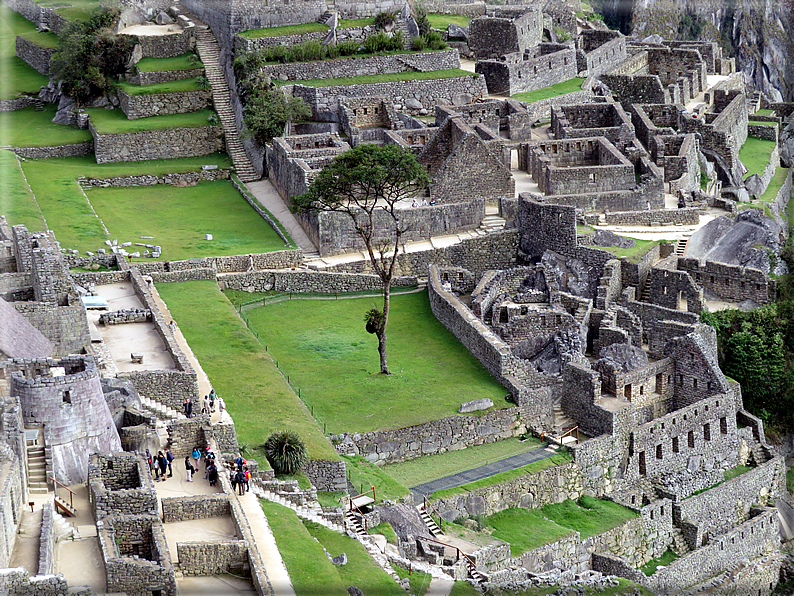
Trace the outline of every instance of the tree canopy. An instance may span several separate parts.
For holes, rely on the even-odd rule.
[[[259,144],[269,143],[273,138],[284,134],[284,127],[288,121],[301,121],[307,119],[311,116],[311,109],[302,98],[296,97],[283,93],[278,87],[270,86],[269,87],[252,89],[247,95],[244,113],[244,122],[250,133]]]
[[[390,289],[395,270],[400,239],[406,230],[400,216],[401,207],[399,203],[402,199],[424,189],[430,177],[411,152],[395,144],[382,145],[362,144],[341,154],[322,170],[305,194],[293,199],[293,206],[298,212],[332,211],[346,214],[351,220],[355,230],[365,245],[373,270],[383,283],[384,302],[382,310],[372,309],[365,314],[366,329],[378,337],[378,347],[382,374],[389,374],[386,352],[386,327],[388,322]]]
[[[88,19],[72,21],[61,36],[61,40],[57,52],[52,56],[50,64],[52,77],[63,81],[62,90],[80,105],[107,92],[117,77],[125,72],[134,46],[133,40],[128,37],[115,35],[111,28],[118,15],[117,11],[106,8],[101,8],[94,11]]]

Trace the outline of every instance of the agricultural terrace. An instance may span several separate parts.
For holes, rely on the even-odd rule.
[[[48,35],[38,33],[34,24],[4,4],[0,4],[0,63],[3,69],[3,81],[0,87],[0,100],[13,99],[28,94],[37,94],[41,86],[48,84],[48,78],[40,74],[21,59],[16,57],[15,46],[15,39],[17,35],[21,35],[38,43],[44,38],[52,40]],[[5,134],[6,124],[4,121],[0,126],[0,134]]]
[[[511,406],[504,398],[507,392],[432,314],[426,292],[392,296],[388,333],[388,354],[392,375],[380,375],[376,337],[366,332],[363,319],[365,312],[378,302],[378,298],[361,298],[332,300],[288,300],[246,310],[251,327],[257,331],[282,370],[290,376],[293,386],[301,388],[301,396],[317,418],[326,423],[329,433],[358,432],[405,427],[455,415],[461,403],[483,398],[492,398],[496,408]]]

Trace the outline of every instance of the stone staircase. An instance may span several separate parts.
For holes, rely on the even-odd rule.
[[[26,446],[27,454],[28,478],[28,486],[30,494],[48,494],[48,488],[46,474],[46,463],[45,450],[44,446],[29,442]]]
[[[759,466],[773,458],[765,447],[759,442],[755,442],[751,450],[751,458],[755,465],[755,466]]]
[[[479,226],[478,230],[486,234],[503,230],[506,224],[506,220],[497,215],[486,215]]]
[[[692,234],[687,234],[679,238],[677,242],[674,253],[676,257],[681,257],[685,256],[685,254],[689,239]]]
[[[419,514],[429,531],[434,538],[444,534],[443,530],[437,525],[435,521],[429,513],[426,506],[426,502],[424,502],[416,507]]]
[[[323,24],[328,24],[329,22],[332,18],[334,14],[330,8],[330,7],[318,18],[317,22]]]
[[[686,540],[680,528],[674,527],[672,533],[673,541],[670,547],[681,558],[692,550]]]
[[[648,501],[649,503],[654,501],[658,498],[658,494],[656,490],[651,481],[646,478],[640,478],[639,483],[639,487],[642,492],[643,496],[643,502]]]
[[[645,302],[650,302],[650,275],[648,275],[644,284],[641,292],[640,301]]]
[[[355,534],[360,537],[368,536],[368,534],[364,527],[361,524],[358,517],[354,514],[352,510],[348,510],[344,513],[345,525],[347,529]]]
[[[223,127],[227,153],[231,156],[238,177],[244,182],[253,182],[260,178],[253,166],[244,149],[239,134],[234,113],[231,107],[231,93],[220,65],[220,47],[211,30],[195,18],[191,16],[196,25],[196,48],[204,65],[206,76],[212,86],[212,94],[214,106],[218,114]]]
[[[251,490],[257,498],[265,499],[269,501],[274,502],[291,509],[300,517],[309,521],[315,522],[327,528],[340,533],[344,533],[345,529],[342,525],[328,520],[323,516],[322,507],[316,502],[309,505],[298,505],[273,492],[252,484]]]
[[[408,50],[412,50],[412,38],[406,21],[402,19],[398,18],[395,22],[393,32],[401,31],[404,41],[404,49]]]
[[[140,397],[142,406],[160,419],[168,420],[175,419],[184,419],[187,417],[183,414],[166,405],[141,395]]]

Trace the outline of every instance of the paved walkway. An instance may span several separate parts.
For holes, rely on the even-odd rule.
[[[469,470],[435,480],[412,488],[411,490],[424,495],[429,495],[436,491],[457,487],[472,482],[493,476],[498,473],[519,468],[526,465],[549,457],[557,452],[547,448],[539,447],[534,449]]]
[[[267,178],[259,181],[249,182],[246,185],[261,206],[268,210],[286,229],[294,241],[306,253],[316,253],[317,249],[307,235],[285,203],[271,182]]]

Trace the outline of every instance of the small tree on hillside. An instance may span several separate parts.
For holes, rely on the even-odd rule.
[[[302,98],[286,94],[279,88],[275,86],[251,90],[248,94],[244,111],[244,121],[251,135],[262,145],[271,141],[274,137],[283,135],[285,126],[288,121],[302,121],[308,119],[311,115],[311,109]]]
[[[293,474],[298,472],[305,464],[308,458],[306,449],[304,444],[300,438],[296,433],[289,431],[279,431],[271,434],[263,445],[267,459],[276,474]]]
[[[402,234],[406,231],[400,219],[399,201],[427,185],[430,177],[411,152],[393,144],[381,146],[364,143],[338,156],[322,170],[305,194],[293,199],[295,209],[302,212],[319,211],[336,211],[349,216],[358,235],[363,241],[375,272],[381,279],[383,286],[383,310],[372,309],[365,314],[366,329],[377,336],[381,373],[389,374],[386,349],[386,330],[389,314],[391,285],[394,274],[398,248]]]
[[[86,21],[78,20],[71,22],[62,35],[57,52],[51,58],[50,66],[52,78],[63,80],[63,91],[81,105],[109,91],[114,81],[125,72],[135,43],[130,38],[113,34],[111,28],[118,15],[117,11],[105,8],[95,11]]]

